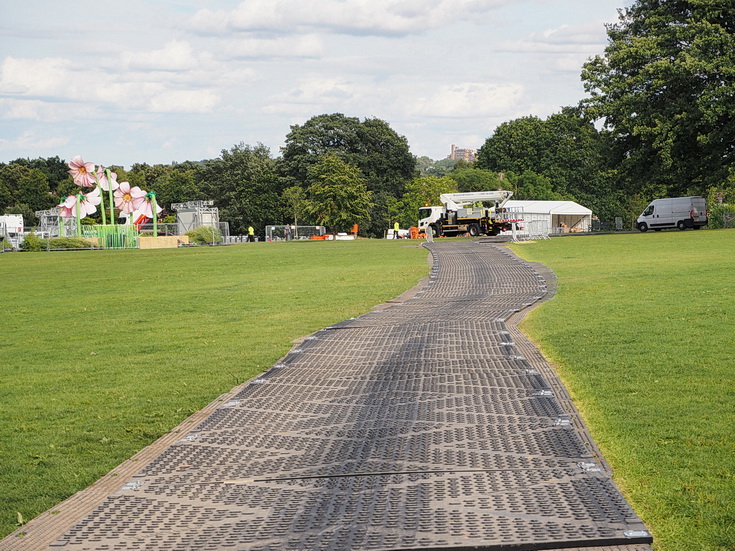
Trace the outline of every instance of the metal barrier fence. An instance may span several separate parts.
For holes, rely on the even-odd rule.
[[[295,226],[275,225],[267,225],[265,231],[265,237],[266,241],[298,239],[308,239],[313,236],[323,236],[326,232],[325,226]]]

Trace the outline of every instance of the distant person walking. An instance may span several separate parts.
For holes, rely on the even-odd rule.
[[[291,239],[291,228],[290,224],[287,224],[284,228],[284,237],[286,241],[290,241]]]
[[[397,220],[394,224],[394,239],[398,239],[399,237],[399,232],[400,226],[398,221]]]
[[[249,226],[248,229],[248,236],[247,241],[249,242],[253,242],[255,241],[254,232],[254,228],[251,226]]]
[[[433,227],[429,224],[426,228],[425,232],[426,240],[427,243],[433,243]]]

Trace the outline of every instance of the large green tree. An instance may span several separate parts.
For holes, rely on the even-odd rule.
[[[603,55],[593,58],[584,65],[582,79],[591,97],[582,102],[589,116],[602,121],[615,140],[619,161],[619,173],[629,192],[639,191],[648,196],[671,194],[705,193],[706,189],[724,182],[732,169],[735,150],[735,10],[730,0],[636,0],[632,6],[619,11],[619,22],[607,26],[608,44]]]
[[[251,224],[259,233],[264,231],[265,225],[282,222],[283,216],[283,203],[279,196],[280,191],[279,182],[275,169],[275,160],[271,157],[269,149],[261,143],[254,147],[241,143],[228,150],[223,150],[220,157],[206,162],[201,171],[201,181],[200,188],[204,199],[213,200],[219,211],[221,220],[229,222],[231,233],[244,235]]]
[[[306,214],[319,225],[323,225],[334,232],[347,231],[355,224],[362,225],[370,216],[373,205],[372,200],[372,193],[368,190],[363,177],[359,169],[345,162],[335,155],[326,155],[310,168],[308,174],[309,187],[307,193]]]
[[[608,219],[620,214],[623,209],[617,182],[611,167],[610,143],[583,114],[579,108],[568,107],[544,120],[534,116],[525,117],[501,124],[492,136],[488,138],[478,152],[476,167],[498,173],[511,173],[518,176],[511,182],[525,187],[524,196],[535,190],[541,192],[541,196],[527,196],[523,198],[536,199],[552,197],[578,201],[590,208],[602,218]],[[532,174],[545,178],[543,185]]]
[[[17,159],[12,163],[30,168],[40,170],[47,178],[51,193],[56,193],[57,188],[64,183],[72,181],[70,174],[68,172],[69,168],[66,162],[57,156],[46,158],[27,159],[21,158]]]
[[[314,116],[302,125],[292,125],[281,152],[280,170],[290,185],[299,185],[304,186],[308,179],[308,170],[326,155],[335,155],[347,163],[360,169],[366,180],[366,184],[371,191],[383,191],[397,195],[401,194],[406,184],[414,175],[416,160],[410,152],[406,138],[397,134],[386,122],[375,118],[369,118],[362,121],[355,117],[348,117],[340,113]]]
[[[472,166],[458,165],[458,168],[449,173],[447,177],[457,182],[457,187],[458,191],[463,192],[490,191],[498,189],[503,189],[503,182],[498,173]]]
[[[303,187],[307,185],[309,170],[327,155],[334,155],[346,163],[359,169],[364,178],[367,189],[374,193],[373,200],[376,205],[367,224],[367,233],[381,236],[388,223],[387,205],[403,195],[407,183],[414,177],[416,169],[416,159],[410,152],[406,138],[397,134],[386,122],[376,118],[369,118],[362,121],[358,118],[336,113],[314,116],[302,125],[294,125],[286,138],[279,164],[279,171],[288,187],[298,185]]]
[[[529,170],[541,173],[543,169],[548,167],[548,153],[553,146],[553,138],[544,122],[537,116],[527,116],[503,123],[496,128],[492,136],[488,138],[478,151],[476,158],[476,167],[494,172],[505,172],[509,171],[520,173]]]
[[[25,205],[32,211],[48,209],[57,204],[57,200],[50,192],[48,177],[39,168],[31,168],[28,163],[13,162],[9,164],[0,166],[0,196],[5,204],[0,207],[5,208],[21,204]]]

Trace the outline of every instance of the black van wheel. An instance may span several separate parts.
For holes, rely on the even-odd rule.
[[[648,225],[644,222],[640,222],[638,225],[638,227],[639,231],[644,232],[646,232],[648,229]]]
[[[687,227],[685,222],[682,220],[681,220],[677,222],[677,228],[682,231],[684,231],[686,228]]]
[[[479,236],[480,231],[479,226],[476,224],[471,224],[468,229],[469,231],[470,236],[475,237]]]

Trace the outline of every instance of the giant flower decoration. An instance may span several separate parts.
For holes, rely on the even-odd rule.
[[[60,209],[59,212],[59,216],[66,218],[71,218],[76,216],[76,207],[77,199],[75,195],[71,195],[62,199],[61,203],[56,207]]]
[[[102,225],[98,231],[108,232],[105,208],[105,194],[109,199],[109,211],[110,225],[113,229],[115,225],[114,207],[129,215],[127,224],[132,224],[133,213],[139,218],[141,214],[153,219],[153,234],[157,237],[157,216],[164,210],[157,205],[154,193],[148,193],[136,186],[132,187],[129,182],[117,182],[117,175],[108,168],[85,162],[81,156],[76,156],[68,163],[69,172],[78,186],[95,188],[85,195],[81,192],[62,199],[57,207],[60,218],[76,218],[77,235],[81,237],[82,233],[81,219],[97,212],[97,206],[100,205]],[[64,230],[61,224],[60,233]]]
[[[109,180],[108,180],[106,171],[104,167],[99,166],[97,170],[97,180],[102,190],[109,191],[111,187],[113,191],[118,189],[119,185],[117,181],[117,174],[114,172],[109,172],[110,176]]]
[[[95,165],[92,163],[85,163],[81,156],[76,156],[68,165],[70,169],[68,172],[73,176],[74,183],[82,187],[93,187],[96,185],[95,172]]]
[[[84,194],[72,195],[64,198],[58,208],[60,208],[59,215],[66,218],[76,217],[78,213],[79,218],[83,218],[96,212],[98,206],[102,201],[99,188],[95,187],[96,188],[84,196]]]
[[[154,218],[153,217],[153,205],[155,204],[156,215],[160,214],[163,210],[155,201],[155,194],[151,192],[145,195],[142,206],[139,208],[138,212],[143,215],[150,219]]]
[[[115,207],[128,214],[132,213],[140,208],[145,201],[146,192],[142,190],[137,186],[131,187],[129,182],[121,182],[117,190],[115,190],[114,195]]]

